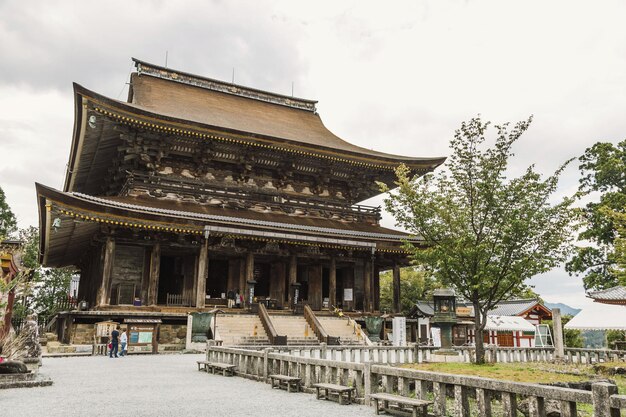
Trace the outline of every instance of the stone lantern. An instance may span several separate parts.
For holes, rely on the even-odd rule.
[[[456,312],[456,299],[454,291],[448,288],[436,289],[433,294],[434,304],[434,314],[432,319],[432,323],[440,328],[441,336],[441,349],[435,352],[435,355],[442,355],[454,357],[458,357],[458,353],[453,349],[452,338],[452,327],[457,323]],[[446,361],[452,359],[438,358]]]

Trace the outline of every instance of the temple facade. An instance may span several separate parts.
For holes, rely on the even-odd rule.
[[[370,312],[379,308],[379,271],[393,268],[396,272],[396,296],[399,300],[399,267],[408,263],[401,244],[409,235],[380,226],[380,208],[358,204],[380,193],[377,181],[393,186],[395,168],[403,162],[418,176],[440,165],[445,158],[421,158],[392,155],[356,146],[337,137],[322,124],[314,101],[290,97],[210,79],[135,60],[136,70],[131,76],[128,101],[116,101],[75,84],[75,125],[63,190],[36,184],[40,217],[41,263],[50,267],[75,266],[80,272],[78,298],[89,312],[160,312],[227,307],[225,298],[232,292],[243,295],[244,306],[264,300],[277,309],[292,309],[307,303],[314,311],[332,307]]]

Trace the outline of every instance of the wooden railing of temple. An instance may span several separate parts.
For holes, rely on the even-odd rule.
[[[171,306],[191,306],[192,304],[191,299],[192,298],[184,294],[173,294],[167,293],[166,296],[166,305]]]
[[[271,321],[270,317],[264,304],[260,303],[258,305],[258,311],[259,317],[264,328],[268,336],[269,340],[272,345],[287,345],[287,335],[278,335]]]
[[[265,382],[270,374],[280,374],[301,378],[306,391],[313,392],[313,384],[321,382],[332,383],[355,387],[358,400],[369,406],[370,395],[380,391],[403,396],[434,400],[430,415],[439,416],[451,415],[460,416],[478,415],[486,417],[497,416],[517,417],[517,403],[524,401],[528,402],[529,416],[546,416],[546,404],[550,401],[559,402],[562,416],[576,416],[578,408],[591,408],[595,417],[607,417],[618,416],[621,410],[626,410],[626,395],[617,395],[617,386],[609,383],[594,383],[590,391],[526,383],[520,383],[468,376],[436,373],[376,364],[352,362],[294,356],[276,352],[269,348],[254,350],[207,346],[207,361],[234,364],[236,375]],[[449,397],[454,401],[448,402]]]
[[[551,347],[513,348],[515,347],[488,347],[485,352],[485,358],[487,362],[501,362],[505,363],[522,362],[549,362],[556,360],[555,349]],[[570,348],[565,347],[564,357],[559,359],[565,363],[580,364],[588,364],[602,362],[609,362],[626,361],[626,351],[620,350],[598,349]],[[475,355],[475,351],[473,347],[454,347],[463,357],[463,362],[469,362],[473,361]]]
[[[293,356],[361,363],[366,362],[397,364],[412,363],[420,363],[424,361],[430,361],[432,353],[439,348],[428,346],[420,346],[416,344],[401,347],[389,346],[360,346],[356,345],[334,346],[323,343],[319,346],[270,346],[277,352]],[[554,348],[545,347],[539,348],[520,348],[492,347],[486,349],[485,356],[486,362],[516,363],[523,362],[550,362],[555,360]],[[626,361],[626,351],[614,350],[596,349],[566,348],[562,362],[576,364],[588,364],[610,362]],[[461,356],[463,362],[468,363],[474,360],[475,352],[473,347],[455,347]]]
[[[246,190],[236,187],[221,186],[217,187],[198,180],[175,178],[168,178],[161,176],[152,176],[136,172],[127,178],[120,195],[124,194],[134,187],[153,189],[158,189],[160,193],[172,192],[196,197],[202,195],[220,199],[237,201],[246,200],[260,202],[283,210],[286,207],[306,209],[307,208],[314,208],[361,215],[374,216],[379,219],[381,211],[380,207],[334,203],[327,199],[311,197],[303,198],[267,193],[255,192],[251,190]]]
[[[315,315],[313,311],[308,304],[304,306],[304,318],[315,334],[320,342],[324,342],[328,345],[340,345],[339,337],[329,336]]]
[[[272,346],[254,347],[242,346],[237,348],[249,350],[254,350],[266,348],[270,348],[275,352],[286,355],[309,358],[320,359],[334,360],[357,363],[370,362],[384,364],[420,363],[426,361],[430,361],[432,352],[439,348],[433,347],[420,347],[416,345],[399,347],[393,346],[367,346],[349,345],[329,346],[325,343],[322,343],[318,346],[312,346],[308,345],[302,346],[293,345],[285,346]]]

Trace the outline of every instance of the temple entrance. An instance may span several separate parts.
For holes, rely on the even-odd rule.
[[[159,278],[157,304],[178,305],[191,305],[193,293],[194,269],[194,256],[182,255],[161,255]]]
[[[212,298],[223,298],[222,294],[226,295],[229,290],[233,290],[236,288],[227,288],[228,283],[229,265],[228,260],[220,260],[212,259],[209,261],[208,276],[206,286],[206,294]]]
[[[254,280],[256,281],[255,288],[254,292],[256,297],[261,297],[265,298],[270,296],[270,281],[271,267],[269,263],[255,263],[254,268]]]
[[[299,300],[305,303],[308,299],[308,267],[305,265],[297,265],[297,281],[300,285],[299,290]]]

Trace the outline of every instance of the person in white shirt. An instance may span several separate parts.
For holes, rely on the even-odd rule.
[[[120,337],[121,351],[120,356],[126,356],[127,350],[126,348],[127,344],[128,337],[127,336],[127,329],[126,329],[122,332],[121,333]]]

